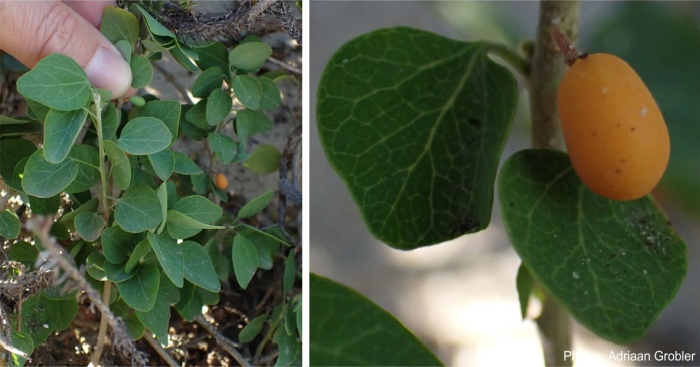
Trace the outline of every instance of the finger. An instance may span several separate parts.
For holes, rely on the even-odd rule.
[[[102,16],[102,12],[105,6],[116,6],[116,2],[111,0],[89,1],[76,1],[64,0],[63,2],[72,9],[79,14],[89,22],[96,28],[99,28]]]
[[[25,2],[0,2],[0,20],[3,30],[0,34],[0,48],[9,53],[26,66],[32,68],[40,60],[49,54],[58,53],[71,57],[84,69],[91,83],[96,87],[109,89],[115,98],[121,97],[129,89],[132,77],[130,68],[117,49],[89,22],[66,5],[59,1]]]

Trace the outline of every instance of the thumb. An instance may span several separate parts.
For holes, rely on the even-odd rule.
[[[115,98],[123,96],[130,88],[132,77],[130,68],[117,49],[89,22],[66,5],[59,1],[25,2],[8,2],[0,1],[0,20],[3,30],[0,34],[0,49],[7,52],[28,67],[33,68],[38,61],[49,54],[58,53],[71,57],[84,69],[91,83],[96,87],[109,89]]]

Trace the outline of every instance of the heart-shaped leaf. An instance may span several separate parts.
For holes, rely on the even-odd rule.
[[[133,233],[126,232],[118,226],[112,226],[105,229],[102,234],[102,248],[106,260],[114,264],[121,264],[129,258],[129,255],[137,244],[137,236]]]
[[[72,147],[80,132],[87,117],[87,110],[61,111],[52,109],[48,113],[44,125],[44,157],[48,162],[56,164],[62,162],[68,155]]]
[[[166,181],[172,174],[174,170],[175,164],[175,158],[172,151],[169,149],[165,149],[161,151],[148,156],[149,160],[156,174],[161,180]]]
[[[256,80],[261,84],[262,88],[262,96],[259,108],[263,110],[270,110],[278,107],[281,102],[281,95],[280,91],[275,82],[271,79],[267,77],[261,77]]]
[[[330,163],[342,178],[358,206],[369,229],[377,238],[393,247],[407,250],[442,242],[483,229],[489,224],[493,199],[493,188],[498,162],[510,128],[517,100],[517,84],[511,72],[488,57],[488,48],[482,43],[456,41],[428,32],[402,27],[371,32],[348,42],[337,51],[327,64],[319,85],[317,119],[321,142]]]
[[[120,295],[128,305],[138,311],[146,312],[152,309],[156,301],[158,288],[160,280],[160,275],[158,269],[155,265],[147,264],[142,264],[135,275],[130,279],[117,283]]]
[[[80,109],[86,105],[90,99],[91,87],[85,72],[76,62],[69,57],[61,54],[52,54],[39,61],[35,67],[17,80],[17,89],[25,97],[36,101],[55,110],[66,111],[71,111]]]
[[[64,190],[76,177],[78,173],[78,168],[72,159],[68,158],[57,164],[53,164],[45,160],[43,153],[43,149],[39,149],[31,155],[25,166],[22,181],[22,186],[27,194],[42,198],[47,198],[58,194]]]
[[[151,117],[136,117],[125,125],[118,140],[117,145],[126,152],[136,155],[144,155],[156,153],[168,147],[171,143],[172,135],[169,130],[161,120]]]
[[[137,233],[154,229],[161,223],[161,209],[159,200],[153,189],[143,184],[138,184],[129,189],[119,200],[116,205],[115,212],[115,219],[122,229],[128,232]]]
[[[153,69],[151,64],[149,60],[143,56],[137,55],[132,55],[130,62],[130,67],[133,75],[131,87],[136,89],[144,87],[150,83],[153,76]]]
[[[671,226],[665,215],[649,196],[633,201],[614,201],[601,197],[585,187],[574,171],[566,154],[547,150],[524,150],[513,155],[503,164],[498,181],[500,205],[507,231],[515,249],[534,278],[582,324],[598,335],[613,342],[625,344],[640,339],[676,294],[687,272],[687,247]]]
[[[207,138],[211,148],[217,156],[222,163],[227,164],[231,163],[234,159],[236,155],[237,151],[238,145],[230,136],[216,132],[208,134]]]
[[[310,335],[312,335],[310,349],[310,366],[438,366],[443,365],[415,336],[390,314],[360,294],[344,286],[315,274],[311,274],[309,288],[313,290],[310,294]]]
[[[127,40],[132,46],[135,44],[138,37],[139,29],[139,24],[137,18],[131,13],[121,8],[110,6],[104,7],[100,24],[100,31],[110,42],[115,43],[120,40]]]
[[[75,227],[80,237],[89,242],[93,242],[97,240],[100,236],[105,225],[105,221],[103,217],[95,213],[81,213],[76,216],[75,221]]]
[[[153,307],[148,312],[136,311],[134,312],[143,325],[156,335],[161,340],[167,340],[168,323],[170,316],[170,306],[178,302],[180,298],[179,289],[172,284],[167,277],[163,277],[161,273],[160,281],[156,297],[156,301]]]

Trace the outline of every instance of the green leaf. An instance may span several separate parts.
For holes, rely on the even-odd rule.
[[[150,252],[151,248],[149,240],[143,240],[134,248],[124,268],[125,273],[130,273],[140,262],[143,257]]]
[[[85,241],[92,242],[96,241],[100,236],[105,225],[105,221],[103,217],[95,213],[79,213],[75,218],[75,226],[78,233]]]
[[[560,152],[541,150],[523,150],[510,157],[502,167],[498,183],[500,204],[506,229],[515,249],[534,278],[582,324],[601,337],[620,344],[626,344],[642,338],[662,311],[675,296],[687,272],[687,246],[671,226],[665,215],[649,196],[633,201],[614,201],[603,198],[586,188],[573,170],[567,155]]]
[[[295,336],[291,336],[286,333],[284,327],[279,327],[275,333],[274,340],[278,346],[280,352],[274,366],[289,366],[293,364],[300,364],[300,361],[296,360],[301,348],[301,347],[299,342]]]
[[[202,169],[195,163],[185,154],[177,151],[173,151],[175,162],[174,172],[181,174],[188,175],[193,175],[203,173]]]
[[[296,278],[296,261],[293,249],[287,256],[285,263],[283,281],[283,288],[286,293],[289,293],[293,288]]]
[[[161,211],[159,199],[153,190],[144,184],[137,184],[129,189],[119,200],[116,205],[115,214],[115,220],[126,232],[137,233],[155,229],[161,222]]]
[[[178,136],[178,128],[180,117],[181,105],[176,101],[161,101],[155,100],[147,103],[141,110],[140,117],[153,117],[162,121],[171,133],[172,137],[171,142],[174,142]]]
[[[276,83],[272,79],[265,77],[260,77],[256,80],[262,85],[262,99],[261,97],[259,108],[263,110],[270,110],[278,107],[281,102],[281,94],[279,89]]]
[[[131,339],[136,340],[140,339],[143,335],[145,328],[144,326],[135,314],[129,314],[122,318],[122,319],[126,327],[127,334]]]
[[[81,130],[87,117],[87,110],[82,109],[73,111],[61,111],[52,109],[48,112],[44,126],[44,141],[43,150],[46,161],[56,164],[61,162],[67,157]]]
[[[28,140],[22,139],[9,139],[5,140],[2,140],[0,146],[0,176],[6,181],[13,177],[14,170],[18,162],[23,158],[31,156],[37,149],[34,143]]]
[[[153,168],[160,179],[164,181],[167,181],[173,173],[175,165],[175,158],[172,151],[166,148],[166,149],[148,156]]]
[[[360,294],[349,288],[315,274],[311,274],[309,288],[313,290],[310,294],[310,347],[310,366],[437,366],[442,364],[422,343],[393,316]],[[362,315],[353,318],[349,315]]]
[[[245,147],[248,137],[258,133],[270,130],[273,126],[273,122],[264,112],[245,109],[237,112],[236,119],[236,132],[242,145]]]
[[[229,64],[234,67],[248,71],[256,71],[260,68],[267,58],[273,54],[271,47],[266,44],[259,42],[251,42],[247,43],[241,44],[232,49],[228,56]]]
[[[247,218],[253,216],[257,214],[265,208],[269,203],[274,193],[275,192],[271,190],[250,201],[239,210],[238,214],[238,218],[241,219]]]
[[[139,29],[139,24],[137,19],[134,15],[127,11],[117,7],[107,6],[103,10],[100,26],[100,31],[110,42],[115,43],[120,40],[127,40],[132,46],[135,44],[138,37]]]
[[[141,88],[147,85],[151,82],[153,75],[153,69],[149,60],[145,57],[138,55],[132,55],[130,62],[130,66],[132,73],[132,82],[131,87],[136,89]]]
[[[33,69],[20,77],[17,81],[17,89],[24,97],[34,100],[55,110],[68,111],[79,110],[89,102],[91,91],[91,86],[85,73],[81,67],[69,57],[61,54],[52,54],[40,60]]]
[[[246,75],[237,75],[233,81],[233,86],[234,94],[239,101],[246,107],[250,109],[257,110],[260,106],[263,91],[263,87],[257,79]]]
[[[31,118],[33,114],[33,117],[41,121],[45,121],[46,116],[50,110],[49,107],[37,101],[25,97],[27,101],[29,107],[28,114]]]
[[[215,271],[219,280],[224,281],[228,279],[230,272],[230,264],[226,256],[222,256],[218,249],[217,240],[211,238],[205,245],[205,249],[210,257],[211,261],[214,266]]]
[[[25,189],[22,186],[22,180],[24,171],[27,163],[30,157],[24,157],[18,161],[13,172],[11,176],[3,178],[8,187],[21,192]]]
[[[33,196],[27,196],[27,201],[31,210],[35,214],[49,215],[57,213],[61,203],[61,198],[59,194],[58,194],[48,198],[40,198]]]
[[[232,106],[232,99],[230,95],[220,89],[214,89],[211,93],[206,102],[206,120],[208,124],[212,126],[217,124],[225,118],[231,112]]]
[[[102,282],[107,280],[105,266],[106,257],[98,252],[92,252],[88,257],[85,264],[86,266],[86,270],[90,276],[97,280]]]
[[[202,308],[204,303],[201,295],[190,282],[185,282],[184,286],[181,290],[181,298],[175,307],[178,312],[186,321],[191,322],[198,316],[202,314]]]
[[[228,56],[229,52],[223,44],[219,42],[213,42],[212,44],[202,47],[195,48],[195,51],[199,57],[199,59],[195,61],[201,70],[205,70],[216,67],[223,71],[228,71],[229,67]]]
[[[133,233],[127,232],[118,226],[112,226],[105,229],[102,234],[102,246],[104,255],[107,260],[108,261],[114,264],[121,264],[129,258],[129,255],[137,244],[137,236]]]
[[[163,182],[156,192],[160,203],[161,209],[161,223],[157,229],[157,233],[160,234],[163,230],[167,222],[168,199],[168,182]]]
[[[206,114],[208,100],[204,99],[198,102],[186,112],[185,117],[186,120],[196,127],[200,129],[207,129],[210,127],[207,121]]]
[[[35,345],[40,345],[52,334],[56,327],[58,314],[54,304],[46,299],[40,293],[31,296],[24,300],[21,305],[21,318],[22,330],[30,335]]]
[[[17,331],[11,331],[11,341],[13,346],[28,355],[31,355],[34,349],[34,343],[30,335],[26,333]],[[11,358],[12,358],[12,366],[23,366],[28,361],[21,357],[17,356],[13,354]]]
[[[256,147],[244,164],[245,167],[254,172],[261,174],[269,174],[278,170],[280,166],[281,155],[279,151],[275,146],[268,144],[261,144]]]
[[[123,282],[131,279],[135,276],[139,269],[128,273],[125,270],[125,263],[118,264],[114,264],[108,261],[104,263],[105,273],[108,279],[109,280],[115,283]]]
[[[77,193],[82,192],[91,188],[99,181],[99,154],[97,149],[91,146],[80,144],[76,144],[71,149],[69,155],[78,168],[78,173],[76,177],[64,191],[71,193]]]
[[[70,326],[73,320],[78,314],[78,304],[74,292],[70,298],[64,299],[51,299],[44,295],[44,299],[54,304],[54,306],[57,311],[57,315],[56,322],[55,331],[59,331],[64,330]]]
[[[224,229],[225,227],[221,226],[211,225],[200,222],[187,216],[186,215],[175,210],[168,210],[167,215],[168,219],[171,223],[196,229]],[[180,229],[169,233],[173,234],[177,234],[176,238],[182,238],[182,235],[180,235]],[[187,235],[183,238],[192,237]],[[169,228],[173,228],[172,226]]]
[[[183,287],[184,267],[183,253],[182,249],[173,238],[164,233],[159,235],[148,233],[147,236],[153,250],[158,260],[167,276],[173,284],[179,288]]]
[[[110,172],[116,186],[121,190],[125,190],[130,186],[132,173],[130,163],[124,152],[113,142],[105,139],[104,144],[105,152],[111,163],[111,168]]]
[[[393,247],[406,250],[435,244],[483,229],[489,224],[493,200],[493,188],[498,162],[510,128],[517,101],[517,84],[510,71],[490,59],[485,44],[459,42],[430,33],[405,27],[398,27],[371,32],[347,43],[336,52],[327,65],[319,85],[317,116],[320,139],[330,163],[342,178],[360,210],[366,224],[375,237]]]
[[[59,223],[63,224],[69,229],[73,231],[75,230],[73,223],[74,220],[77,215],[83,212],[95,212],[97,209],[99,201],[95,196],[77,208],[72,211],[66,213],[59,219]]]
[[[193,188],[197,194],[202,195],[208,192],[210,188],[213,184],[211,179],[208,174],[202,173],[203,174],[192,175],[191,180]]]
[[[303,336],[302,331],[302,318],[303,314],[302,309],[302,301],[300,300],[299,299],[298,306],[299,309],[295,311],[296,313],[296,325],[299,336],[301,337]]]
[[[244,289],[246,289],[250,281],[258,268],[258,254],[255,245],[242,235],[243,234],[237,233],[234,238],[232,250],[232,257],[234,272],[239,285]]]
[[[527,311],[529,303],[530,296],[533,290],[534,286],[534,280],[528,269],[522,263],[519,267],[518,272],[516,278],[516,287],[518,292],[521,311],[521,316],[524,321],[527,315]]]
[[[174,48],[170,49],[170,52],[172,56],[181,66],[192,72],[199,70],[186,53],[180,48],[181,44],[180,43],[176,43]]]
[[[216,89],[221,89],[224,78],[224,74],[220,68],[216,67],[211,67],[198,76],[193,85],[191,91],[193,96],[199,98],[205,98],[209,97],[210,93]]]
[[[239,341],[242,343],[247,343],[253,340],[260,332],[266,321],[268,317],[268,314],[263,314],[250,321],[239,333]]]
[[[78,168],[72,159],[66,159],[58,164],[53,164],[45,160],[43,154],[43,149],[39,149],[31,155],[25,166],[22,181],[22,186],[27,194],[42,198],[47,198],[60,193],[74,180],[78,173]]]
[[[22,241],[12,244],[9,250],[9,258],[14,261],[19,261],[30,269],[34,267],[34,264],[39,254],[37,247],[27,242]],[[6,238],[10,239],[13,237],[8,237]],[[0,235],[4,235],[0,233]]]
[[[164,26],[157,21],[154,17],[140,6],[136,4],[132,4],[130,7],[130,11],[133,13],[141,13],[145,20],[148,28],[151,34],[155,36],[159,36],[167,38],[176,38],[175,34],[174,34]]]
[[[189,238],[195,235],[205,228],[210,229],[220,229],[223,227],[206,225],[220,218],[223,213],[223,209],[203,196],[194,195],[185,197],[179,200],[168,213],[168,221],[167,230],[171,237],[179,239]]]
[[[146,328],[152,332],[161,340],[167,339],[168,326],[170,315],[170,306],[178,302],[180,298],[179,289],[165,277],[164,278],[161,273],[159,285],[154,306],[148,312],[135,311],[136,316]]]
[[[118,290],[121,296],[127,304],[136,310],[146,312],[152,309],[155,304],[160,278],[157,266],[146,264],[142,264],[136,274],[130,279],[117,283]]]
[[[210,146],[221,162],[225,164],[228,164],[232,162],[236,155],[238,144],[230,136],[217,132],[213,132],[208,134],[207,138]]]
[[[125,125],[118,140],[117,145],[126,152],[136,155],[146,155],[156,153],[165,149],[170,145],[172,138],[170,131],[161,120],[151,117],[136,117]]]
[[[0,212],[0,237],[7,239],[12,239],[16,238],[19,234],[21,229],[21,224],[18,217],[13,211],[7,209]]]
[[[212,292],[219,292],[220,288],[220,283],[211,260],[204,247],[197,243],[190,241],[185,241],[181,243],[182,254],[184,261],[184,278],[188,280],[194,284]]]

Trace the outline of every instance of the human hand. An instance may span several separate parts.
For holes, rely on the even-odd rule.
[[[0,34],[0,49],[10,54],[27,67],[32,68],[44,57],[50,54],[59,53],[71,57],[84,69],[91,83],[96,87],[108,89],[112,92],[113,98],[119,98],[127,94],[133,94],[131,87],[132,75],[130,67],[116,48],[98,30],[104,6],[115,6],[115,1],[8,1],[0,0],[0,23],[2,27]]]

